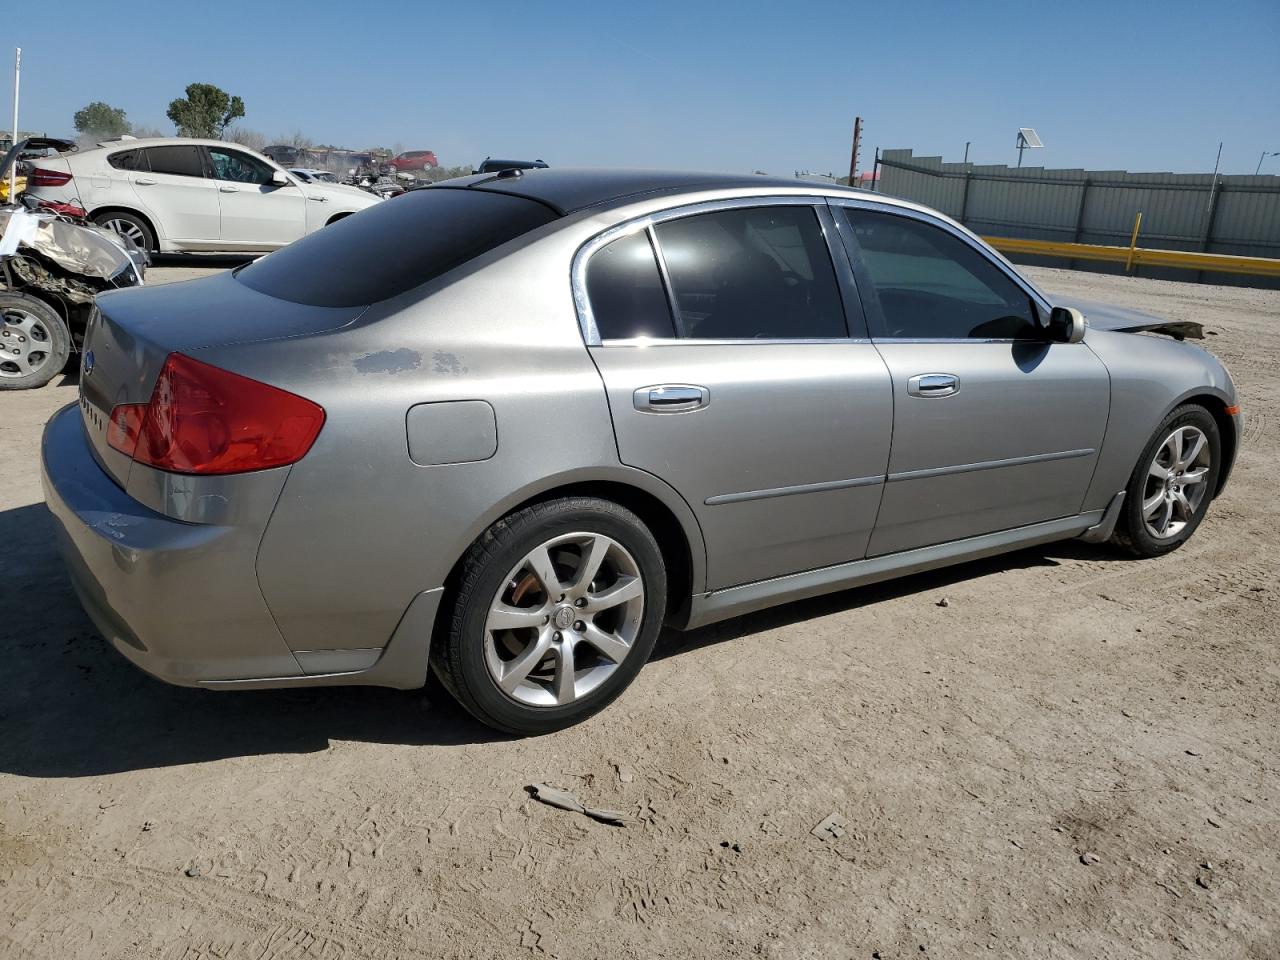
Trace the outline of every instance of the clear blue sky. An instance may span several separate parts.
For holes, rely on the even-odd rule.
[[[24,47],[22,128],[66,134],[75,109],[98,98],[125,109],[131,121],[172,130],[164,110],[189,81],[211,82],[243,97],[248,111],[242,123],[269,136],[300,130],[318,142],[434,149],[445,166],[473,163],[486,156],[541,157],[554,165],[635,165],[735,171],[846,171],[853,116],[861,113],[866,126],[863,166],[869,168],[875,147],[905,147],[959,161],[967,139],[977,162],[1015,162],[1014,139],[1018,126],[1035,126],[1047,146],[1025,161],[1047,166],[1191,172],[1211,170],[1219,140],[1224,140],[1223,171],[1251,174],[1262,150],[1280,150],[1280,0],[1137,2],[824,2],[497,3],[289,0],[242,4],[60,0],[54,14],[22,13],[5,19],[5,41]],[[1263,169],[1280,174],[1279,157],[1269,158]]]

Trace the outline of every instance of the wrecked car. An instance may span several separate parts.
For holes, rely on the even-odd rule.
[[[64,368],[71,353],[79,350],[96,295],[104,290],[142,285],[147,255],[114,232],[85,223],[79,223],[51,211],[31,209],[35,201],[0,208],[0,390],[28,389],[45,385]]]

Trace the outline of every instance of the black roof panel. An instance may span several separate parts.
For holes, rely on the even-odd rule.
[[[641,195],[662,192],[674,193],[707,189],[790,187],[804,186],[804,182],[793,179],[750,175],[647,170],[547,168],[521,171],[519,176],[488,173],[453,179],[439,183],[428,189],[466,187],[513,194],[537,200],[565,214],[588,207],[630,199]]]

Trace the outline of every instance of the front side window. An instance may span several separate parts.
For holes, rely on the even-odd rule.
[[[151,171],[156,173],[199,178],[204,176],[204,167],[199,147],[192,145],[176,145],[146,148],[146,152]]]
[[[848,336],[839,287],[817,214],[808,206],[765,206],[728,209],[685,217],[657,224],[655,229],[685,337],[699,339],[811,339],[844,338]]]
[[[593,255],[587,265],[586,287],[600,339],[670,338],[676,335],[667,297],[648,235],[644,230],[608,243]]]
[[[901,339],[1034,339],[1042,337],[1035,307],[1029,295],[973,245],[934,225],[910,217],[856,208],[842,208],[881,306],[885,325],[878,336]]]
[[[272,184],[274,169],[249,155],[223,148],[211,147],[209,153],[215,179],[225,181],[263,185]]]

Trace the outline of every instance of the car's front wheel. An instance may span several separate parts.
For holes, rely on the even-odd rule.
[[[607,500],[574,497],[538,504],[517,512],[496,523],[474,544],[464,559],[446,636],[435,643],[431,658],[437,675],[463,706],[482,722],[505,731],[523,735],[545,733],[575,724],[604,708],[628,686],[648,658],[660,630],[666,606],[666,578],[661,552],[650,530],[630,511]]]
[[[1122,516],[1113,538],[1118,545],[1141,557],[1153,557],[1172,551],[1188,540],[1203,519],[1216,489],[1221,463],[1221,439],[1216,420],[1200,405],[1188,404],[1174,410],[1159,427],[1144,450],[1127,487]]]

